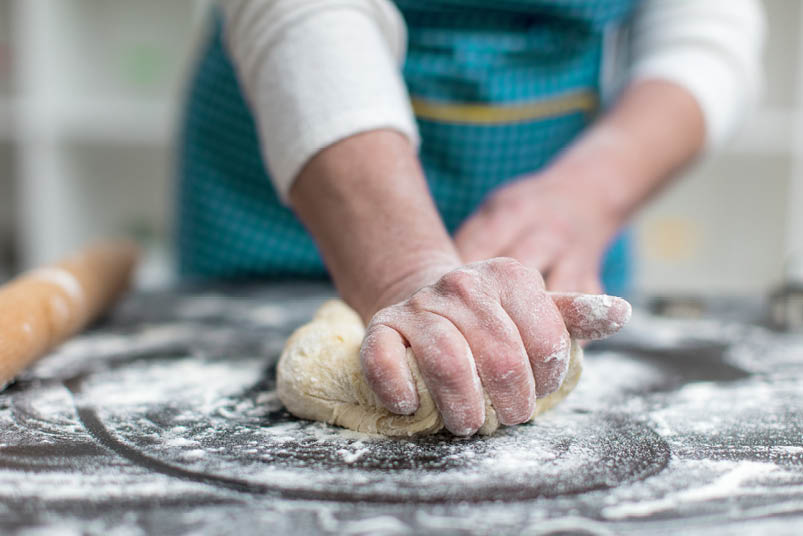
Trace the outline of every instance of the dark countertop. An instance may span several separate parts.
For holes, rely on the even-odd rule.
[[[803,534],[803,336],[777,333],[734,319],[738,303],[721,308],[728,316],[692,320],[659,319],[637,309],[632,325],[612,340],[589,349],[581,385],[562,405],[533,424],[505,429],[491,438],[456,439],[444,436],[415,441],[384,440],[292,418],[282,410],[273,390],[275,363],[286,337],[332,291],[320,285],[285,285],[273,287],[237,287],[132,296],[105,323],[43,359],[0,395],[0,532],[27,534],[232,534],[271,533],[402,534],[414,533],[629,534]]]

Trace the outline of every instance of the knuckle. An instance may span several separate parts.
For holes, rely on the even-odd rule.
[[[382,329],[392,329],[400,320],[404,318],[404,310],[401,306],[401,304],[396,304],[384,308],[375,313],[368,324],[367,329],[366,338],[377,335]]]
[[[534,289],[541,292],[545,287],[544,280],[540,272],[527,266],[518,260],[510,257],[500,257],[490,261],[490,268],[496,279],[505,284],[508,288],[517,289]]]
[[[507,280],[513,279],[515,282],[526,276],[531,271],[524,266],[524,265],[514,258],[508,257],[501,257],[489,260],[489,268],[495,273],[497,277]]]
[[[444,275],[441,279],[438,284],[439,289],[442,293],[455,296],[465,302],[474,299],[479,291],[482,289],[482,278],[476,272],[469,270],[455,270]]]
[[[425,312],[430,310],[434,306],[436,298],[434,291],[429,287],[424,287],[416,292],[406,300],[406,307],[415,312]]]

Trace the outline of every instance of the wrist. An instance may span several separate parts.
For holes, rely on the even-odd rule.
[[[448,247],[432,250],[420,250],[414,253],[385,258],[384,268],[376,271],[381,276],[372,278],[358,290],[359,296],[355,296],[353,302],[357,311],[366,323],[379,310],[404,300],[421,288],[435,283],[445,274],[459,267],[461,263],[455,249],[449,243]]]
[[[589,191],[598,197],[600,207],[623,222],[651,196],[694,159],[703,146],[705,130],[704,120],[696,100],[684,89],[672,83],[658,80],[647,80],[632,84],[624,90],[616,105],[563,154],[553,165],[579,191]]]
[[[327,267],[341,296],[367,321],[378,309],[401,299],[414,285],[423,286],[436,274],[453,265],[457,257],[453,244],[438,214],[413,147],[405,137],[393,131],[378,130],[355,135],[335,143],[312,158],[301,171],[290,191],[290,198],[297,214],[315,239]]]

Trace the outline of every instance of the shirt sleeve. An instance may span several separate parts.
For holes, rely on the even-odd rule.
[[[762,8],[757,0],[645,0],[635,14],[630,35],[631,59],[629,69],[629,80],[662,79],[675,83],[689,91],[697,100],[705,119],[707,147],[718,147],[727,140],[758,100],[762,84],[761,58],[764,40],[766,22]]]
[[[269,174],[282,201],[288,204],[288,193],[295,178],[305,163],[322,149],[342,139],[358,133],[381,128],[393,129],[402,133],[417,147],[420,142],[414,116],[400,70],[406,51],[406,30],[402,17],[389,0],[221,0],[225,22],[225,39],[247,99],[255,116],[263,154]]]

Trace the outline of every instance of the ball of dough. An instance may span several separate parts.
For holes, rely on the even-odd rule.
[[[359,316],[342,301],[333,300],[324,304],[317,312],[312,321],[296,330],[287,341],[277,367],[277,390],[279,398],[290,412],[297,417],[326,422],[361,432],[391,436],[409,436],[435,434],[444,428],[443,421],[421,376],[411,350],[407,349],[407,359],[419,394],[420,406],[413,415],[406,416],[393,414],[383,407],[364,379],[361,370],[359,353],[365,330]],[[556,392],[537,400],[533,417],[547,411],[568,395],[578,382],[582,369],[582,349],[576,341],[572,341],[569,369],[563,384]],[[478,433],[485,435],[493,434],[501,425],[486,393],[486,419]]]

